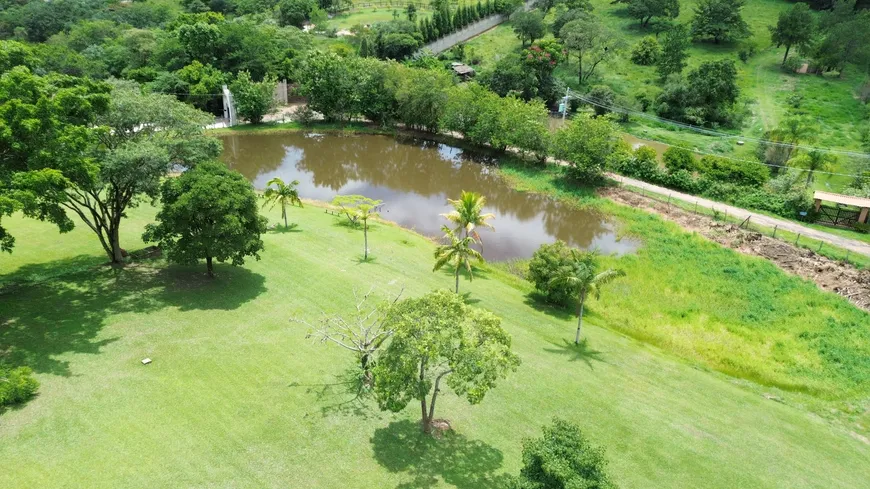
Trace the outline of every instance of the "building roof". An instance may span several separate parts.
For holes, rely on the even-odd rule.
[[[814,199],[832,202],[840,204],[853,206],[861,208],[870,208],[870,199],[866,198],[845,195],[820,191],[814,191]]]
[[[452,62],[452,68],[457,74],[462,75],[471,74],[475,72],[475,70],[469,66],[461,63]]]

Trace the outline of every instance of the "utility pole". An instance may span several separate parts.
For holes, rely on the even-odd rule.
[[[570,88],[567,88],[566,91],[565,97],[564,97],[561,105],[562,113],[562,120],[564,124],[564,120],[565,121],[568,108],[568,103],[570,95]]]

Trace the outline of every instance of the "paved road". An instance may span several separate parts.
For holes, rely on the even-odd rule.
[[[772,228],[776,226],[781,229],[796,233],[865,255],[870,257],[870,244],[821,231],[801,225],[792,221],[775,218],[718,202],[682,193],[634,179],[614,174],[608,174],[608,177],[621,183],[664,195],[671,195],[674,199],[678,199],[691,204],[697,202],[699,206],[709,208],[726,211],[728,215],[743,219],[751,216],[751,222]]]

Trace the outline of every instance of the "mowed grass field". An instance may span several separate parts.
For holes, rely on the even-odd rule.
[[[752,31],[751,37],[743,41],[718,44],[695,42],[689,49],[688,70],[706,61],[726,58],[735,60],[738,70],[738,82],[749,112],[740,128],[724,131],[750,138],[761,138],[765,130],[773,129],[789,111],[799,110],[815,119],[821,128],[816,145],[861,152],[861,124],[866,122],[868,109],[858,96],[859,92],[869,81],[857,68],[847,69],[841,77],[792,74],[779,69],[785,49],[771,45],[768,26],[776,23],[779,13],[790,8],[794,3],[783,0],[756,0],[747,2],[742,14]],[[654,97],[660,89],[655,66],[639,66],[630,61],[630,48],[646,35],[655,35],[653,30],[640,28],[638,21],[627,16],[624,4],[616,4],[608,0],[592,0],[595,16],[623,39],[628,49],[623,55],[598,67],[596,76],[584,87],[578,86],[576,57],[558,67],[555,73],[572,88],[585,92],[592,85],[601,84],[609,86],[621,96],[631,100],[637,92],[647,92]],[[635,117],[632,123],[624,125],[627,131],[637,136],[701,151],[752,159],[756,146],[750,141],[744,146],[739,146],[734,138],[714,137]],[[510,25],[506,23],[468,42],[482,58],[484,68],[502,56],[521,47]],[[852,179],[848,177],[820,175],[816,179],[816,188],[837,192]],[[833,172],[853,174],[864,160],[843,156],[835,167]],[[691,22],[697,0],[681,0],[681,14],[677,21],[686,24]],[[737,58],[739,50],[750,44],[755,45],[757,53],[744,64]],[[802,99],[797,110],[789,104],[789,98],[796,95]]]
[[[796,326],[842,328],[837,319],[854,318],[853,328],[867,333],[866,317],[839,298],[784,274],[763,261],[746,258],[681,232],[651,216],[598,201],[646,244],[635,256],[605,260],[625,268],[629,276],[589,306],[587,344],[579,349],[569,343],[575,323],[572,314],[539,306],[526,283],[491,266],[477,272],[475,281],[460,284],[470,303],[500,315],[524,364],[475,407],[446,392],[439,400],[437,415],[449,419],[456,431],[439,441],[419,435],[414,405],[398,415],[381,413],[370,403],[356,404],[341,382],[353,359],[345,351],[305,340],[306,329],[289,319],[349,310],[354,290],[406,288],[408,297],[452,285],[450,272],[431,273],[433,244],[429,240],[388,224],[375,224],[369,235],[374,261],[361,263],[362,236],[313,206],[291,210],[293,232],[268,232],[261,261],[250,260],[244,267],[217,266],[218,278],[206,280],[203,267],[185,267],[145,260],[119,270],[95,265],[103,261],[96,240],[83,229],[62,237],[48,224],[18,219],[4,221],[19,239],[15,253],[0,262],[6,285],[0,297],[0,359],[33,367],[42,384],[38,397],[0,417],[0,487],[234,487],[421,487],[498,488],[505,474],[519,471],[522,438],[535,435],[555,415],[578,422],[595,442],[606,447],[615,478],[624,488],[858,488],[870,478],[870,448],[846,422],[826,420],[797,404],[810,399],[710,371],[707,351],[724,347],[723,354],[775,369],[779,360],[783,376],[853,401],[867,394],[842,376],[814,368],[831,363],[793,338]],[[572,199],[578,194],[515,168],[504,171],[520,190],[548,190]],[[124,232],[124,246],[135,250],[142,225],[151,219],[155,209],[144,207],[132,211]],[[868,344],[839,342],[842,368],[866,376],[866,367],[855,359]],[[659,339],[669,353],[613,330]],[[806,357],[805,372],[787,369],[794,355]],[[768,352],[749,349],[752,341],[770,346]]]

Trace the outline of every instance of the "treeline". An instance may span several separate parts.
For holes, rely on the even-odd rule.
[[[383,126],[402,125],[410,129],[461,136],[470,143],[504,152],[514,151],[542,163],[552,156],[567,163],[565,173],[568,178],[586,184],[598,184],[608,170],[678,190],[792,218],[812,210],[811,185],[814,174],[832,163],[828,154],[791,150],[787,161],[792,170],[768,167],[759,161],[745,161],[710,155],[699,159],[690,151],[671,147],[659,162],[655,151],[645,146],[633,151],[621,138],[613,116],[605,111],[579,114],[556,132],[549,131],[547,107],[539,98],[524,100],[514,92],[503,97],[477,82],[457,84],[447,71],[441,68],[417,68],[396,62],[364,58],[312,54],[301,62],[299,73],[300,94],[307,98],[310,109],[319,112],[328,121],[346,122],[356,119],[371,120]],[[795,121],[785,120],[785,126],[803,132],[813,131],[812,126],[800,127]]]

